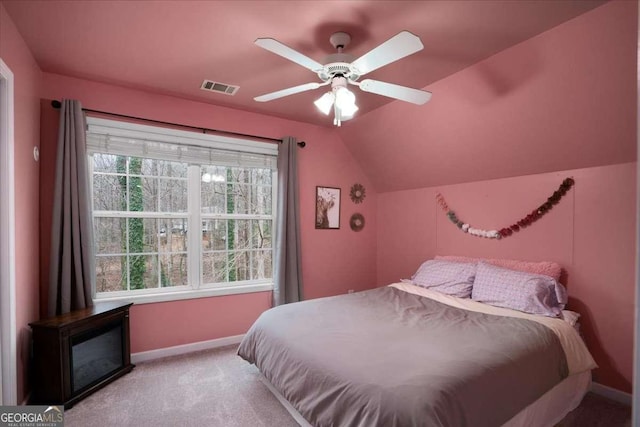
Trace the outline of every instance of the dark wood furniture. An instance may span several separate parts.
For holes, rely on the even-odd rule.
[[[113,304],[104,304],[31,323],[33,342],[33,390],[31,404],[62,404],[68,409],[80,400],[119,377],[131,371],[134,366],[130,362],[129,309],[132,304]]]

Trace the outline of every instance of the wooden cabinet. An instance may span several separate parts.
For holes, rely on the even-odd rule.
[[[83,398],[117,378],[131,371],[134,366],[130,362],[129,309],[132,304],[104,304],[31,323],[33,342],[33,388],[31,404],[64,404],[67,409]]]

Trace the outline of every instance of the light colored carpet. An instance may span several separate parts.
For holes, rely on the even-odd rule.
[[[218,349],[202,351],[138,364],[133,371],[86,398],[65,412],[65,427],[159,426],[248,427],[261,426],[294,427],[299,426],[260,380],[256,369],[236,355],[237,345]],[[567,416],[558,426],[565,427],[631,427],[631,408],[589,393],[578,408]]]
[[[170,357],[137,364],[132,372],[120,378],[76,404],[73,408],[65,411],[65,427],[162,426],[185,426],[237,427],[260,426],[297,427],[298,425],[262,382],[256,369],[236,355],[237,346],[233,346]]]

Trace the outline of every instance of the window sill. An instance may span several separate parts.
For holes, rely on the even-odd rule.
[[[230,286],[209,288],[194,290],[189,290],[173,292],[168,292],[152,294],[134,295],[108,297],[101,297],[93,299],[94,304],[99,306],[101,303],[114,302],[130,302],[136,304],[140,304],[166,302],[181,300],[239,294],[272,291],[274,285],[270,283],[255,284],[236,286]]]

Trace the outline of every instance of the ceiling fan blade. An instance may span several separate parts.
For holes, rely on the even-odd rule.
[[[255,96],[254,100],[260,102],[264,102],[295,94],[302,92],[319,88],[321,84],[316,82],[312,82],[297,86],[288,88],[256,97]]]
[[[396,99],[420,105],[425,104],[432,96],[431,92],[411,88],[394,84],[368,79],[364,79],[359,85],[361,90]]]
[[[396,35],[370,51],[354,61],[351,65],[357,69],[360,76],[419,51],[423,49],[424,47],[419,37],[407,31],[402,31]]]
[[[323,66],[323,65],[274,39],[270,38],[259,38],[255,40],[255,44],[263,48],[283,57],[304,67],[314,72],[318,72]]]

